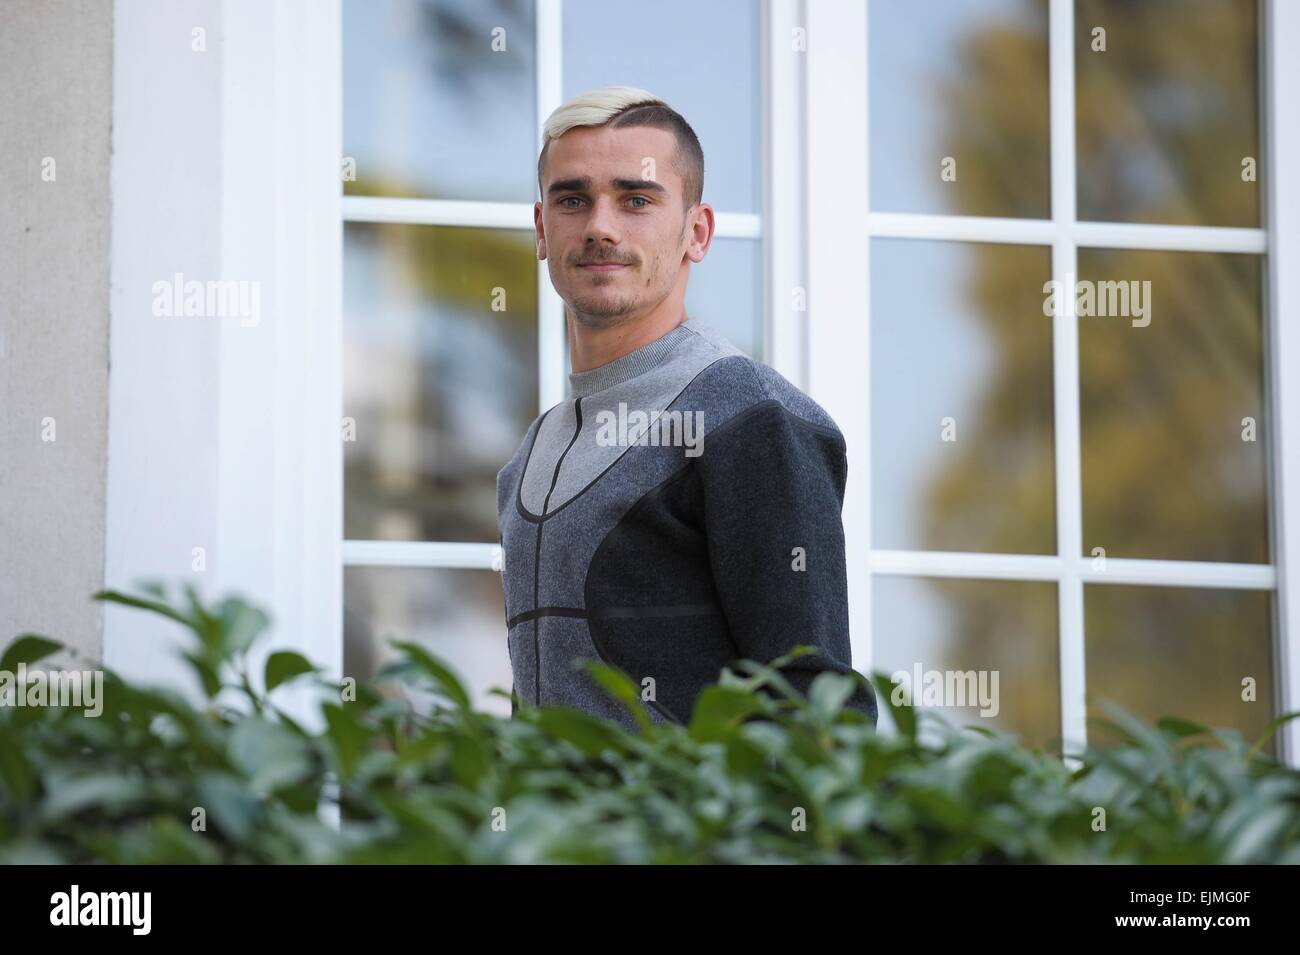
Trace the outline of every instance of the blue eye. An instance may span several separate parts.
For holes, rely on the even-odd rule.
[[[635,200],[639,200],[646,203],[646,205],[650,205],[650,200],[643,196],[635,196],[631,198],[635,201]],[[645,208],[645,206],[639,206],[636,208]]]

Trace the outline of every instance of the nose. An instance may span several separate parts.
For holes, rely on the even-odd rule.
[[[616,244],[620,241],[620,237],[616,222],[616,216],[613,204],[613,200],[605,196],[600,196],[594,201],[591,212],[587,220],[584,238],[588,243],[595,242],[608,242]]]

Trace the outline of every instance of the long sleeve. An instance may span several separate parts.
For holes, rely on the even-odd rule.
[[[842,509],[847,471],[845,443],[838,431],[798,418],[777,401],[763,401],[706,435],[698,466],[702,481],[709,559],[728,626],[742,658],[768,663],[798,644],[816,645],[821,652],[801,657],[783,670],[787,680],[805,696],[814,678],[822,671],[852,672]],[[873,691],[860,684],[847,704],[877,719],[877,707]]]

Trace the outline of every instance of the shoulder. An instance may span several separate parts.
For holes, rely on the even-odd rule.
[[[714,400],[705,402],[703,437],[695,466],[702,479],[702,490],[715,509],[734,513],[742,520],[760,520],[755,509],[777,513],[792,507],[805,511],[817,500],[830,509],[842,504],[848,469],[846,441],[833,419],[821,406],[773,368],[746,356],[731,356],[712,364],[697,382]]]
[[[817,402],[773,368],[744,354],[735,354],[720,358],[708,366],[697,378],[693,387],[697,392],[696,401],[707,407],[712,406],[717,413],[708,430],[726,431],[759,428],[776,424],[814,432],[841,444],[844,436],[831,415]]]
[[[691,406],[704,408],[703,437],[696,463],[705,491],[717,505],[719,494],[743,508],[761,507],[766,500],[779,508],[788,506],[797,487],[819,499],[842,501],[847,478],[847,447],[843,435],[828,411],[770,366],[744,355],[723,357],[704,370],[694,384],[700,390]],[[744,495],[734,493],[739,486],[749,489]]]

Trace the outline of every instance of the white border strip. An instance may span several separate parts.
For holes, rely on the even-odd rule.
[[[496,544],[462,543],[440,543],[416,541],[350,540],[343,543],[343,563],[349,567],[414,567],[500,570],[501,547]]]
[[[1034,555],[876,550],[871,553],[871,571],[876,574],[930,577],[952,577],[995,580],[1059,581],[1074,576],[1083,584],[1206,587],[1222,589],[1270,590],[1276,586],[1277,572],[1271,565],[1113,558],[1095,562],[1087,557],[1071,561],[1056,555]]]
[[[522,203],[359,196],[351,195],[342,198],[343,217],[345,221],[512,229],[532,231],[533,227],[532,205]]]
[[[1263,254],[1267,249],[1267,234],[1263,229],[1084,222],[1077,222],[1072,226],[1071,237],[1079,247],[1257,254]]]
[[[1036,245],[1052,245],[1059,241],[1069,241],[1078,247],[1261,254],[1267,250],[1267,232],[1261,229],[1090,222],[1069,223],[1046,220],[872,212],[866,218],[868,234],[875,237]],[[1053,200],[1066,198],[1054,191]]]
[[[1025,244],[1051,244],[1059,233],[1055,224],[1047,220],[1017,219],[990,217],[936,215],[903,213],[870,212],[866,220],[866,228],[869,235],[877,237]]]
[[[762,216],[758,214],[715,212],[715,235],[720,238],[760,239],[763,235],[763,227]]]
[[[1062,563],[1059,557],[1052,555],[1007,555],[975,553],[882,550],[873,550],[870,559],[871,571],[876,574],[933,577],[958,577],[980,579],[1056,581],[1062,576]]]

